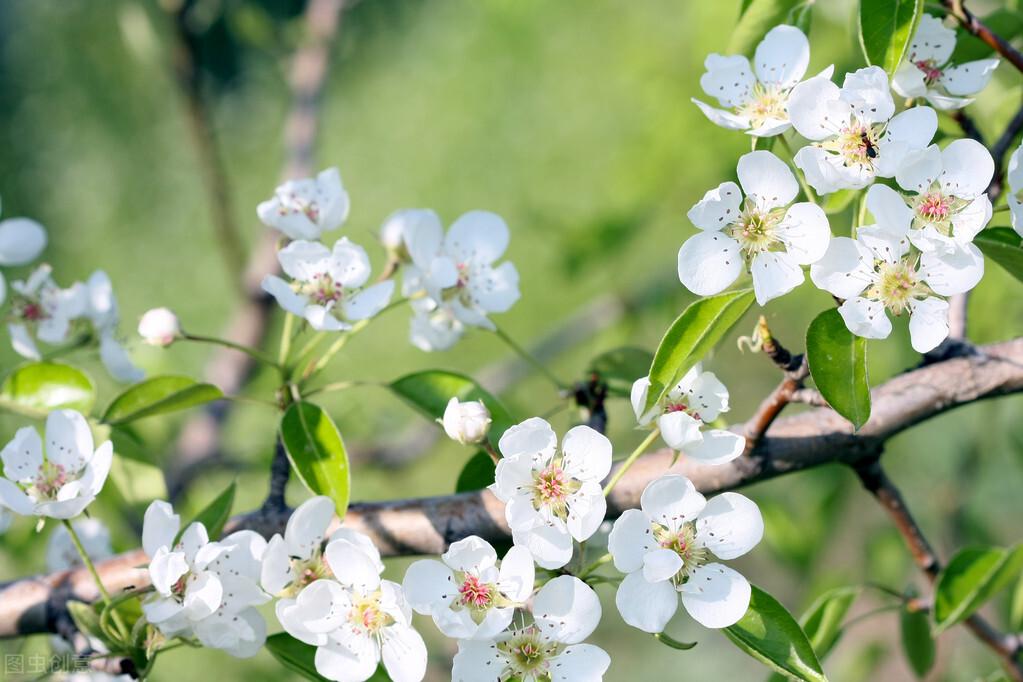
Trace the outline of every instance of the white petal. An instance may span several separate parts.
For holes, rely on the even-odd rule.
[[[325,558],[335,577],[343,585],[348,586],[362,592],[370,591],[376,588],[380,583],[379,571],[374,559],[359,548],[345,540],[333,540],[327,544],[325,551]]]
[[[327,271],[331,253],[329,249],[320,242],[297,240],[292,242],[278,252],[278,260],[284,273],[293,279],[304,281],[311,281],[317,276]]]
[[[939,295],[948,296],[963,293],[970,290],[978,284],[984,274],[984,257],[974,244],[965,244],[946,252],[927,252],[921,256],[920,271],[928,285]]]
[[[497,561],[497,554],[492,545],[478,536],[469,536],[452,544],[442,556],[443,562],[453,569],[460,571],[471,571],[477,573],[491,567],[495,566]]]
[[[411,210],[405,212],[406,221],[402,236],[407,250],[414,264],[423,269],[427,269],[440,252],[443,242],[443,228],[437,214],[431,210]]]
[[[611,660],[609,656],[603,649],[591,644],[576,644],[568,647],[560,654],[551,659],[551,682],[600,682],[610,666]]]
[[[995,168],[993,158],[985,146],[972,139],[957,139],[948,144],[940,154],[944,171],[940,179],[943,191],[959,198],[968,199],[981,195],[985,192],[993,176]]]
[[[983,59],[958,65],[945,69],[938,81],[951,95],[964,96],[975,95],[986,87],[999,63],[999,59]]]
[[[734,559],[748,552],[760,542],[764,531],[764,523],[759,508],[752,500],[738,493],[725,492],[709,500],[696,522],[697,541],[704,547],[708,548],[718,559],[727,560]]]
[[[585,425],[580,425],[572,428],[565,434],[562,444],[562,450],[564,454],[563,465],[565,472],[574,478],[585,481],[589,480],[600,481],[609,473],[611,465],[613,448],[609,439],[597,431]]]
[[[733,460],[740,456],[745,448],[746,441],[743,437],[724,430],[705,430],[701,441],[690,445],[685,448],[685,455],[708,465],[720,465]]]
[[[757,47],[753,61],[758,79],[761,83],[776,85],[786,88],[793,86],[805,75],[810,56],[810,50],[807,38],[797,27],[781,25],[771,29]]]
[[[762,209],[769,209],[788,205],[798,193],[798,184],[792,172],[786,163],[769,151],[759,150],[742,155],[737,163],[737,176],[745,196],[754,198]]]
[[[19,487],[9,480],[5,478],[0,478],[0,507],[5,507],[20,515],[30,515],[36,513],[35,504]]]
[[[892,325],[885,312],[883,304],[879,302],[859,297],[850,297],[838,309],[847,327],[852,333],[865,338],[878,339],[886,338],[891,333]]]
[[[320,211],[319,222],[323,231],[331,231],[338,228],[347,219],[350,207],[349,197],[343,187],[339,171],[336,167],[331,167],[322,171],[317,175],[316,182],[317,195],[320,200]]]
[[[729,396],[728,391],[724,384],[711,372],[697,371],[687,391],[690,407],[697,412],[700,420],[706,422],[714,421],[721,413],[729,411]],[[699,365],[693,367],[691,371],[699,369]]]
[[[630,401],[635,415],[640,425],[646,425],[652,420],[657,410],[656,406],[645,414],[643,412],[650,384],[649,377],[641,377],[634,382],[630,390]]]
[[[7,266],[16,266],[26,264],[34,260],[41,254],[47,243],[47,235],[45,230],[38,222],[25,218],[11,218],[0,222],[0,265]]]
[[[519,274],[513,263],[506,261],[496,268],[484,267],[470,280],[469,288],[474,303],[489,313],[500,313],[508,311],[520,297],[519,284]]]
[[[300,295],[284,280],[274,275],[265,275],[261,283],[261,288],[275,298],[280,306],[286,311],[299,316],[304,316],[305,309],[308,303],[306,297]]]
[[[346,646],[332,641],[326,645],[317,647],[314,661],[317,672],[325,678],[338,682],[362,682],[369,679],[376,671],[379,661],[379,652],[373,640],[367,637],[352,638],[352,643]]]
[[[113,451],[112,441],[106,441],[98,447],[92,458],[84,469],[80,481],[87,496],[95,497],[99,494],[107,478],[112,465]]]
[[[500,568],[498,582],[499,590],[510,600],[517,603],[526,601],[531,593],[534,585],[535,573],[535,568],[532,557],[527,549],[520,547],[512,547],[503,558]]]
[[[451,672],[452,682],[476,682],[493,678],[498,679],[506,664],[505,658],[497,649],[496,644],[492,641],[477,641],[459,640],[458,645],[458,650],[454,657]]]
[[[497,464],[495,474],[495,483],[489,487],[500,500],[508,502],[518,494],[523,486],[531,482],[532,476],[533,455],[526,451],[510,457],[504,456]]]
[[[870,66],[846,75],[843,83],[841,97],[852,106],[854,112],[861,120],[876,123],[884,122],[891,118],[895,110],[894,101],[889,90],[889,81],[886,73],[880,66]]]
[[[107,370],[114,379],[121,382],[130,383],[140,381],[145,375],[144,371],[132,362],[126,349],[110,335],[103,335],[100,340],[99,350],[101,359]]]
[[[568,514],[566,521],[567,528],[574,539],[581,542],[585,541],[596,532],[606,516],[606,501],[599,482],[592,480],[584,482],[578,491],[571,495],[567,502]]]
[[[474,262],[489,264],[501,257],[507,248],[509,240],[509,230],[504,220],[496,214],[485,211],[471,211],[462,215],[451,225],[445,240],[445,251],[459,262]]]
[[[574,576],[562,575],[547,582],[539,591],[534,600],[533,609],[534,618],[544,636],[564,644],[576,644],[583,641],[595,630],[601,619],[601,608],[599,599],[593,589]]]
[[[290,556],[288,551],[287,544],[279,534],[275,534],[270,540],[264,553],[261,566],[260,583],[263,589],[272,595],[276,595],[284,590],[294,579]]]
[[[871,186],[867,192],[866,199],[867,208],[874,217],[877,224],[893,232],[904,232],[908,230],[913,220],[913,211],[907,204],[902,195],[886,185],[876,184]]]
[[[395,284],[393,280],[389,280],[370,286],[343,302],[343,309],[345,318],[352,321],[367,319],[373,317],[386,307],[392,297]]]
[[[750,584],[741,574],[726,566],[716,563],[711,563],[697,568],[686,583],[680,587],[682,604],[690,615],[698,622],[708,628],[723,628],[735,624],[744,615],[748,608],[751,594]]]
[[[309,559],[323,540],[330,522],[334,514],[334,503],[330,498],[323,496],[316,496],[303,503],[293,512],[286,525],[284,537],[287,543],[289,555],[303,559]]]
[[[73,410],[60,410],[49,413],[46,423],[46,459],[52,464],[63,466],[67,472],[79,472],[93,456],[93,439],[88,423],[80,413]]]
[[[303,317],[307,320],[312,328],[318,331],[343,331],[351,328],[351,325],[338,319],[335,315],[335,311],[331,308],[320,305],[307,305],[302,313]]]
[[[740,106],[748,101],[756,81],[747,58],[740,55],[723,56],[716,54],[709,54],[704,63],[706,71],[700,78],[700,84],[705,93],[716,98],[723,107],[730,108]]]
[[[192,522],[183,531],[175,549],[184,553],[187,563],[192,564],[196,562],[198,554],[203,548],[209,544],[209,540],[208,533],[204,525],[200,522]]]
[[[722,229],[738,218],[742,201],[742,195],[738,186],[733,182],[726,182],[713,189],[707,191],[701,200],[688,211],[687,216],[694,225],[702,230],[717,231]]]
[[[784,252],[762,252],[755,257],[751,265],[751,271],[756,297],[759,305],[763,306],[768,302],[787,293],[800,285],[804,281],[805,277],[796,259]]]
[[[705,498],[697,491],[689,479],[678,475],[666,475],[652,481],[641,494],[641,508],[648,518],[675,531],[685,522],[695,519],[705,505]]]
[[[339,583],[328,579],[318,579],[303,588],[286,614],[287,619],[300,623],[302,628],[310,633],[326,635],[334,631],[347,621],[351,605],[351,599]],[[324,643],[326,638],[318,638],[316,643]]]
[[[726,110],[712,107],[701,101],[695,98],[690,99],[704,114],[711,122],[723,128],[735,130],[747,130],[750,126],[749,120],[745,117],[734,114]]]
[[[676,575],[683,566],[683,561],[679,554],[673,550],[664,548],[659,548],[646,553],[643,557],[643,568],[642,572],[644,579],[650,582],[666,581]]]
[[[572,556],[573,550],[573,540],[567,529],[562,526],[544,524],[527,531],[513,531],[513,541],[515,545],[525,547],[533,557],[537,565],[543,568],[551,570],[560,568],[568,563]]]
[[[678,253],[678,272],[680,280],[689,290],[698,295],[705,296],[721,292],[739,277],[742,266],[742,258],[738,242],[730,237],[715,231],[699,232],[685,242]]]
[[[891,85],[892,89],[901,96],[907,98],[924,97],[928,90],[923,71],[913,64],[905,61],[899,66],[892,78]]]
[[[643,558],[647,552],[656,548],[657,544],[652,535],[650,519],[641,511],[636,509],[631,509],[625,511],[614,523],[608,538],[608,550],[613,557],[615,568],[622,573],[630,573],[643,567]]]
[[[993,211],[990,200],[986,194],[981,194],[968,205],[951,217],[954,238],[961,243],[970,242],[988,223],[992,217]]]
[[[949,335],[948,308],[948,303],[934,296],[912,304],[909,325],[912,346],[917,352],[925,353],[937,347]]]
[[[896,182],[904,189],[920,193],[926,192],[942,173],[942,163],[941,152],[937,145],[931,145],[923,149],[911,151],[905,155],[903,162],[896,171]],[[882,187],[891,193],[897,195],[895,191],[883,185],[873,185],[868,192],[868,203],[870,199],[870,193]],[[882,222],[877,213],[871,210],[878,222]],[[891,198],[890,202],[894,204],[895,200]]]
[[[940,19],[932,15],[925,13],[920,16],[919,24],[907,50],[907,60],[911,62],[922,61],[932,61],[938,65],[944,65],[950,57],[956,45],[956,35],[954,30],[945,26]]]
[[[778,224],[777,233],[785,245],[787,253],[797,263],[803,265],[811,264],[821,259],[827,250],[831,236],[829,222],[823,209],[813,203],[803,202],[792,205],[788,210],[782,223]]]
[[[1023,237],[1023,203],[1013,195],[1010,194],[1007,198],[1007,201],[1011,211],[1011,224],[1016,233]]]
[[[0,455],[4,465],[4,476],[13,481],[25,481],[36,478],[43,463],[43,448],[41,438],[34,427],[22,427],[16,432],[14,437],[3,449]]]
[[[827,194],[843,189],[859,189],[866,186],[872,182],[874,175],[870,170],[859,165],[846,166],[839,155],[815,146],[805,146],[796,152],[794,159],[796,166],[803,171],[806,180],[819,195]]]
[[[857,240],[874,254],[874,258],[891,263],[896,263],[909,251],[910,245],[906,226],[900,226],[896,227],[879,225],[870,225],[859,228],[857,232]]]
[[[910,151],[925,149],[930,143],[937,129],[937,116],[933,108],[920,106],[906,110],[893,117],[889,122],[882,137],[878,142],[875,164],[877,175],[881,177],[894,177]]]
[[[427,663],[427,649],[425,643],[419,633],[409,626],[396,624],[388,627],[383,631],[381,647],[383,664],[385,669],[393,682],[420,682],[425,675]]]
[[[816,76],[794,86],[789,96],[788,107],[790,121],[798,133],[809,140],[823,140],[835,134],[843,121],[833,120],[835,112],[833,103],[840,98],[840,89],[828,77]]]
[[[351,242],[346,238],[341,238],[334,244],[329,261],[329,272],[335,281],[347,288],[361,287],[367,280],[371,272],[371,268],[368,256],[364,248]]]
[[[681,450],[685,448],[691,443],[698,442],[702,437],[700,433],[701,421],[683,411],[674,411],[657,417],[657,424],[664,442],[671,448],[675,450]]]
[[[645,632],[654,633],[662,632],[675,613],[678,607],[678,595],[674,586],[670,581],[650,583],[643,577],[642,570],[627,574],[616,592],[616,605],[626,623]]]
[[[169,551],[164,545],[156,550],[148,567],[151,581],[157,592],[165,596],[171,594],[171,590],[175,583],[190,570],[183,553]]]
[[[557,447],[557,436],[548,422],[538,417],[533,417],[507,429],[499,441],[499,448],[502,454],[506,458],[521,454],[532,456],[542,455],[548,457],[553,455]]]
[[[142,610],[148,622],[155,624],[161,624],[180,614],[182,610],[182,606],[173,598],[150,598],[142,603]]]

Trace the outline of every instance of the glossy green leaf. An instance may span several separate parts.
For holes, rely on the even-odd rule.
[[[803,629],[817,655],[822,658],[827,655],[835,645],[842,634],[841,627],[847,613],[860,594],[861,588],[857,586],[846,586],[829,590],[816,599],[801,620]]]
[[[1019,632],[1023,631],[1023,574],[1017,580],[1010,603],[1009,618],[1009,629],[1014,632]]]
[[[866,366],[866,340],[850,333],[837,309],[833,308],[818,315],[811,323],[807,331],[806,350],[809,371],[819,391],[835,411],[847,419],[858,429],[870,418],[871,399]]]
[[[469,459],[459,474],[456,484],[456,492],[465,492],[481,490],[494,483],[496,466],[490,456],[485,452],[479,451]]]
[[[934,608],[934,621],[936,634],[966,619],[982,606],[996,593],[1005,587],[1018,576],[1023,568],[1023,544],[1009,549],[993,547],[972,547],[961,550],[952,558],[939,576],[935,587]]]
[[[469,377],[459,373],[437,370],[428,370],[404,376],[391,383],[390,387],[395,393],[428,418],[432,420],[441,419],[450,399],[455,396],[461,401],[481,400],[490,412],[492,421],[489,437],[490,441],[495,444],[506,429],[514,423],[508,411],[498,400]]]
[[[935,661],[936,649],[934,640],[932,636],[927,610],[910,610],[904,606],[900,611],[900,632],[903,651],[910,666],[918,678],[924,678],[933,666]]]
[[[610,394],[626,397],[630,396],[632,384],[638,379],[646,375],[653,361],[653,354],[646,350],[633,347],[621,347],[604,352],[591,360],[587,373],[595,373],[606,385]]]
[[[868,64],[881,66],[891,76],[895,72],[903,58],[917,26],[923,8],[923,0],[860,0],[859,16],[859,32],[860,44]]]
[[[792,23],[794,11],[804,4],[802,0],[744,0],[738,22],[732,30],[727,52],[731,54],[744,54],[752,57],[756,47],[769,30],[780,24]]]
[[[644,412],[654,406],[682,377],[686,372],[704,357],[728,332],[742,317],[755,300],[751,288],[699,299],[686,308],[669,328],[659,344],[649,371],[650,387]]]
[[[807,682],[824,682],[826,678],[811,643],[800,626],[784,607],[770,595],[753,585],[749,609],[739,622],[724,629],[724,634],[737,646],[746,653],[779,673]]]
[[[265,647],[284,667],[308,680],[315,682],[326,682],[326,679],[318,674],[315,667],[315,657],[316,647],[300,641],[285,633],[279,633],[267,637]]]
[[[1023,248],[1020,237],[1014,230],[1004,227],[985,229],[975,237],[974,242],[984,255],[993,260],[1019,281],[1023,281]]]
[[[307,488],[315,494],[328,496],[334,501],[338,517],[343,518],[349,502],[351,480],[348,459],[341,435],[334,423],[322,408],[312,403],[298,402],[290,406],[281,420],[280,434],[293,468]]]
[[[207,529],[208,535],[212,540],[218,538],[230,517],[236,492],[236,482],[232,481],[228,487],[223,491],[191,520],[202,524]]]
[[[61,409],[73,409],[87,414],[95,400],[95,387],[88,375],[69,365],[52,362],[33,362],[17,368],[7,376],[0,388],[0,407],[31,416],[44,417],[51,411]]]
[[[197,382],[190,378],[182,376],[160,376],[143,381],[128,388],[115,398],[102,417],[102,421],[114,425],[122,424],[146,417],[182,410],[222,398],[223,394],[219,388],[210,384]]]

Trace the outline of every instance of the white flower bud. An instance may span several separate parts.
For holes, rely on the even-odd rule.
[[[481,442],[486,438],[492,421],[490,413],[481,401],[460,402],[457,398],[452,397],[445,410],[442,422],[446,434],[452,439],[464,445]]]
[[[379,237],[382,244],[389,252],[396,252],[404,248],[404,239],[405,225],[407,221],[407,211],[397,211],[389,216],[385,221],[380,230]]]
[[[173,343],[181,334],[181,330],[178,318],[170,309],[161,307],[149,310],[142,316],[138,328],[138,333],[146,343],[155,346],[167,346]]]

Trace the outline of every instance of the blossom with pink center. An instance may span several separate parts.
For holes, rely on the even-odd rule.
[[[706,422],[715,421],[721,413],[729,411],[729,396],[727,388],[712,372],[704,372],[698,364],[689,370],[679,383],[656,405],[647,412],[643,412],[650,384],[649,377],[640,378],[633,384],[631,398],[634,411],[641,426],[658,428],[665,443],[674,450],[682,451],[688,456],[707,464],[722,464],[732,460],[740,455],[745,445],[745,438],[725,430],[703,428]]]
[[[373,317],[385,307],[393,294],[394,282],[389,280],[365,287],[370,275],[370,265],[368,256],[363,248],[350,242],[346,237],[336,242],[332,250],[320,243],[300,240],[292,242],[278,253],[278,259],[285,274],[292,278],[290,283],[275,275],[268,275],[263,279],[262,288],[273,296],[286,311],[306,319],[314,329],[322,331],[343,331],[351,328],[353,322]]]
[[[320,172],[316,178],[290,180],[277,187],[272,198],[259,204],[257,213],[261,221],[267,226],[278,230],[294,240],[318,240],[322,233],[339,228],[347,218],[350,206],[349,197],[344,189],[338,169],[333,167]]]
[[[531,418],[507,430],[500,439],[499,448],[503,456],[496,469],[495,482],[490,488],[506,505],[506,518],[512,531],[514,544],[527,547],[537,564],[544,568],[552,569],[564,566],[573,555],[573,540],[581,542],[594,534],[603,519],[607,508],[600,482],[610,472],[612,445],[605,436],[586,426],[577,426],[567,432],[559,449],[556,435],[548,422],[539,418]]]
[[[431,616],[438,627],[445,635],[458,639],[490,639],[509,626],[516,607],[522,607],[532,593],[534,582],[534,565],[529,551],[522,547],[512,547],[500,563],[492,546],[478,536],[471,536],[452,544],[439,561],[430,559],[415,562],[407,569],[403,584],[407,599],[415,612]]]
[[[933,106],[940,110],[960,109],[971,103],[974,96],[986,87],[999,63],[999,59],[985,59],[956,64],[949,62],[956,45],[956,31],[945,26],[939,18],[924,13],[907,49],[906,57],[892,78],[892,89],[904,98],[924,98]]]
[[[60,288],[51,276],[52,268],[44,263],[38,267],[25,279],[11,282],[11,305],[8,317],[8,329],[13,349],[23,357],[36,360],[42,358],[36,340],[55,345],[68,341],[72,321],[83,314],[84,298],[81,283],[66,289]]]

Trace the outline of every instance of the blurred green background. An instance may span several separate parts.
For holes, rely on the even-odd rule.
[[[692,105],[706,53],[725,51],[740,3],[657,0],[436,0],[364,0],[346,10],[323,103],[318,164],[339,166],[354,207],[343,233],[368,248],[378,268],[385,258],[374,234],[388,213],[402,207],[434,207],[447,224],[467,209],[489,209],[505,217],[513,232],[509,255],[522,275],[522,300],[497,322],[526,346],[562,327],[593,300],[628,301],[622,316],[598,316],[601,328],[558,355],[551,366],[560,376],[579,380],[595,354],[625,344],[653,348],[670,321],[692,300],[675,276],[676,249],[693,231],[684,213],[708,189],[734,176],[735,161],[750,147],[747,136],[715,127]],[[4,216],[29,215],[48,227],[52,242],[44,256],[64,285],[102,267],[111,277],[122,305],[122,333],[130,339],[140,313],[159,304],[174,307],[190,332],[218,334],[238,299],[214,241],[209,201],[170,64],[173,2],[122,0],[5,0],[0,5],[0,189]],[[191,28],[201,37],[203,88],[231,185],[230,206],[251,245],[262,235],[254,207],[272,192],[282,163],[281,127],[290,102],[284,80],[288,56],[302,35],[302,0],[200,0]],[[873,581],[901,589],[918,580],[900,540],[852,474],[837,465],[780,479],[744,490],[761,505],[768,526],[764,543],[737,567],[798,614],[826,587]],[[1007,544],[1018,540],[1023,457],[1022,397],[975,405],[912,430],[891,443],[885,462],[943,557],[969,542]],[[700,629],[681,614],[668,629],[676,639],[700,641],[694,651],[677,652],[622,624],[606,586],[604,623],[591,640],[612,652],[609,680],[764,679],[767,673],[716,633]],[[408,344],[408,311],[389,312],[351,342],[330,371],[332,379],[389,380],[413,370],[437,367],[475,374],[513,357],[494,335],[472,331],[449,353],[423,354]],[[237,475],[240,511],[262,501],[276,422],[267,408],[239,404],[227,422],[227,465],[204,475],[180,504],[197,510]],[[360,460],[354,480],[354,500],[370,500],[447,493],[470,450],[440,441],[406,464]],[[395,443],[403,453],[423,420],[383,389],[365,386],[323,399],[353,452]],[[889,613],[853,625],[825,664],[838,682],[914,679],[899,650],[897,617]],[[1018,284],[992,263],[970,302],[970,333],[980,343],[1018,334],[1023,309]],[[120,471],[121,494],[109,489],[91,512],[113,528],[116,550],[135,547],[142,508],[164,491],[156,468]],[[187,651],[162,657],[153,679],[281,680],[291,676],[266,654],[241,663],[215,651]],[[811,74],[834,62],[838,73],[861,67],[851,1],[826,0],[813,10]],[[737,351],[732,337],[706,362],[731,388],[733,421],[745,419],[778,378],[763,357]],[[971,680],[997,670],[996,661],[960,628],[942,636],[933,680]],[[798,350],[807,324],[831,299],[807,285],[764,310],[777,337]],[[23,519],[0,539],[0,581],[40,571],[45,545]],[[990,139],[1021,98],[1019,75],[1004,67],[971,111]],[[132,342],[132,355],[152,374],[171,372],[200,376],[210,348],[182,345],[163,351]],[[501,396],[519,418],[546,413],[561,403],[542,378],[526,375]],[[918,362],[901,321],[891,339],[869,345],[874,383]],[[624,400],[611,404],[609,433],[619,452],[629,452],[642,438]],[[167,462],[180,418],[143,422],[153,463]],[[431,641],[430,681],[447,679],[453,648],[421,617],[417,623]],[[79,357],[101,384],[101,405],[116,391],[92,356]],[[46,638],[2,643],[3,652],[45,650]],[[248,392],[269,399],[273,377],[257,377]],[[0,435],[5,441],[24,420],[2,417]],[[560,431],[579,417],[567,409],[552,419]],[[884,603],[868,592],[853,614]],[[850,215],[832,219],[835,234],[849,231]],[[1004,622],[1005,594],[988,615]],[[2,347],[0,361],[8,369],[18,358]],[[407,561],[391,561],[388,570],[398,579]],[[756,316],[751,314],[734,335],[749,334]],[[290,489],[293,504],[305,493]]]

